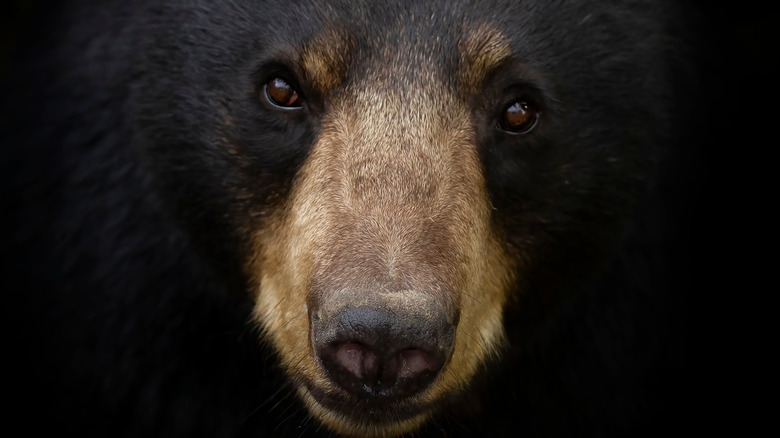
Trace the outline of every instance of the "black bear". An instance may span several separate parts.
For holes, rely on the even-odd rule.
[[[683,66],[680,13],[664,1],[255,1],[105,0],[37,3],[4,66],[2,121],[3,228],[7,295],[14,361],[14,414],[31,431],[104,436],[394,436],[412,433],[424,436],[634,436],[657,433],[677,420],[684,366],[684,281],[679,279],[674,177],[685,105],[677,79]]]

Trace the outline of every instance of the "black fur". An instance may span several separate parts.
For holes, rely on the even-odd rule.
[[[440,414],[419,433],[425,436],[633,436],[654,435],[677,423],[686,394],[686,287],[681,211],[679,150],[692,138],[681,129],[691,108],[685,78],[690,75],[680,13],[663,2],[623,1],[551,1],[403,2],[398,6],[352,2],[240,1],[103,1],[42,2],[25,14],[31,27],[16,33],[17,49],[2,66],[3,222],[7,317],[12,331],[14,416],[25,419],[25,431],[108,436],[308,436],[329,433],[309,417],[249,321],[251,305],[242,268],[252,221],[283,201],[317,131],[327,97],[308,94],[308,118],[282,117],[264,108],[254,94],[264,79],[285,69],[285,46],[298,46],[334,24],[347,29],[358,43],[405,34],[442,52],[431,55],[442,63],[427,68],[455,70],[459,22],[489,22],[511,39],[518,61],[499,70],[485,88],[469,96],[497,225],[514,248],[533,248],[535,262],[518,288],[531,292],[512,300],[505,317],[511,345],[458,401],[443,403]],[[519,86],[543,103],[543,120],[532,136],[509,136],[495,129],[495,108],[507,88]],[[351,75],[382,61],[382,55],[359,50]],[[400,27],[396,16],[412,16]]]

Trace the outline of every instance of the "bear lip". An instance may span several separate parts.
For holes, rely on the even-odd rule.
[[[396,423],[411,419],[429,413],[430,407],[426,404],[421,404],[407,399],[377,395],[373,397],[354,397],[344,393],[335,393],[309,383],[303,385],[306,390],[317,403],[327,410],[336,412],[348,418],[361,423],[369,422],[375,424]]]

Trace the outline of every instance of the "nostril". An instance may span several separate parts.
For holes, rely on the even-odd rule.
[[[356,342],[346,342],[348,343],[338,344],[333,347],[333,360],[335,365],[350,373],[359,379],[363,379],[374,370],[377,364],[376,355],[374,354],[361,344]]]
[[[398,379],[413,379],[425,373],[437,373],[443,364],[443,360],[440,360],[419,349],[413,348],[408,348],[400,352],[401,363],[398,375]]]
[[[334,360],[335,359],[335,364],[350,372],[358,378],[362,378],[364,374],[363,366],[363,362],[365,354],[365,348],[361,345],[357,343],[347,343],[336,347]]]

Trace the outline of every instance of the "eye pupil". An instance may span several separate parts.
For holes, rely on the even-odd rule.
[[[524,100],[517,100],[507,107],[502,117],[501,127],[505,130],[516,133],[524,133],[530,131],[535,125],[538,118],[539,111],[531,102]]]
[[[284,80],[278,77],[272,79],[266,83],[265,88],[266,95],[271,103],[282,108],[296,108],[301,106],[299,95],[295,89]]]

